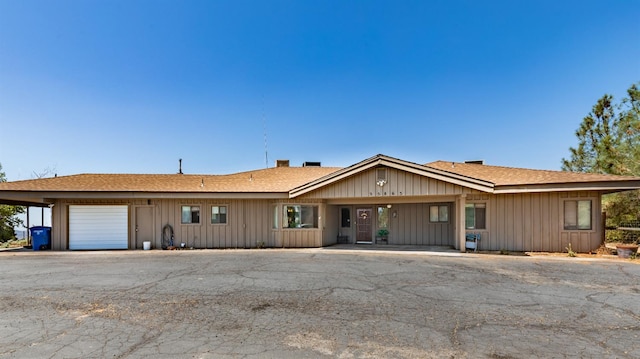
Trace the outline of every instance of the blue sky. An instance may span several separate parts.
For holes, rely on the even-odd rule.
[[[58,175],[82,173],[175,173],[181,157],[185,173],[228,173],[265,167],[265,132],[270,167],[276,159],[290,159],[293,166],[306,161],[320,161],[327,166],[347,166],[379,153],[420,163],[442,159],[456,161],[483,159],[489,164],[559,170],[561,159],[569,155],[568,148],[576,144],[575,131],[596,100],[607,92],[620,99],[631,84],[640,80],[640,1],[226,1],[58,0],[54,1],[0,0],[0,162],[9,180],[27,179],[46,168],[54,168]]]

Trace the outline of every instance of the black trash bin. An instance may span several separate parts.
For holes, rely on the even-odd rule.
[[[51,227],[41,226],[30,227],[30,231],[32,239],[32,246],[34,251],[49,249],[51,248]]]

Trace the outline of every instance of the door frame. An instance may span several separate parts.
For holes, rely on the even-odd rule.
[[[131,249],[142,249],[144,240],[141,240],[138,247],[138,208],[147,208],[151,210],[151,236],[150,240],[153,246],[156,239],[155,210],[155,206],[151,205],[138,205],[133,207],[132,224],[132,242]]]
[[[356,215],[355,242],[356,244],[361,243],[372,244],[373,242],[374,229],[375,221],[373,217],[374,215],[374,210],[372,206],[362,207],[359,206],[355,208]],[[369,218],[370,223],[369,224],[370,228],[368,236],[368,240],[360,237],[360,233],[362,233],[359,228],[360,215],[359,212],[361,211],[366,211],[369,213],[370,219]]]

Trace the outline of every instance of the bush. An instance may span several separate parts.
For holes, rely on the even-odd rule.
[[[26,239],[19,240],[15,239],[14,240],[10,240],[3,243],[0,243],[0,248],[11,248],[22,247],[28,244]]]
[[[605,243],[638,243],[640,234],[640,231],[636,231],[617,229],[605,230]]]

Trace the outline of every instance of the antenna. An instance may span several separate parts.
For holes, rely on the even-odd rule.
[[[265,159],[265,167],[267,168],[269,167],[268,162],[268,154],[267,139],[266,120],[265,112],[264,107],[264,95],[263,97],[263,106],[262,113],[263,127],[264,139]]]

